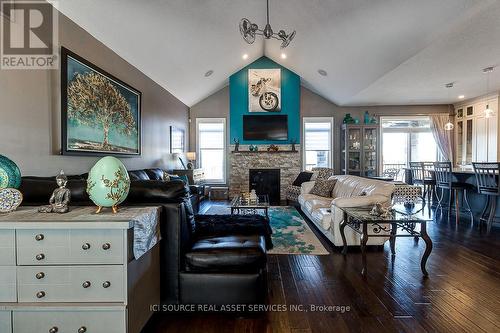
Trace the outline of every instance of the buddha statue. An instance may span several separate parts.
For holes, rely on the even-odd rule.
[[[49,205],[39,207],[38,211],[42,213],[67,213],[69,210],[69,203],[71,198],[71,194],[70,190],[66,188],[67,178],[62,169],[59,174],[56,178],[58,188],[54,190],[49,200]]]

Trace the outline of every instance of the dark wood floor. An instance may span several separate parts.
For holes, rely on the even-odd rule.
[[[331,252],[329,256],[297,255],[270,255],[268,264],[269,304],[303,305],[305,311],[266,312],[252,317],[240,317],[229,314],[198,313],[194,314],[163,313],[155,315],[145,331],[154,333],[181,332],[191,333],[232,332],[291,332],[295,333],[364,332],[500,332],[500,229],[494,228],[489,236],[484,235],[465,215],[456,226],[454,216],[448,219],[445,212],[444,217],[438,215],[428,227],[434,248],[427,265],[430,277],[423,280],[419,266],[419,261],[424,248],[424,242],[415,243],[411,238],[397,239],[395,260],[391,260],[388,244],[382,249],[370,249],[368,255],[368,274],[365,280],[361,275],[361,256],[359,251],[352,251],[345,257],[325,242]],[[331,311],[311,311],[310,305],[328,305],[349,306],[350,310],[343,313]],[[202,208],[207,210],[208,204]]]

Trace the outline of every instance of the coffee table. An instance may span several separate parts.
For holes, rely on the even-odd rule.
[[[268,195],[258,195],[256,201],[249,200],[241,195],[237,195],[239,196],[234,197],[231,203],[231,214],[257,214],[259,210],[263,211],[266,218],[269,218],[268,211],[269,205],[269,199]]]
[[[395,254],[395,246],[396,238],[401,237],[413,237],[417,240],[421,237],[424,241],[426,246],[425,251],[421,259],[421,270],[424,276],[427,277],[426,262],[432,250],[432,242],[426,230],[426,223],[432,220],[415,213],[408,214],[396,211],[393,211],[389,217],[383,217],[370,215],[371,207],[352,207],[350,208],[341,208],[344,216],[343,220],[340,225],[340,232],[343,242],[343,255],[347,255],[347,244],[345,236],[345,227],[347,226],[357,233],[361,235],[361,248],[363,264],[362,274],[366,276],[366,245],[369,237],[390,237],[390,243],[391,253],[394,258]],[[373,233],[368,234],[368,225],[372,226]],[[415,231],[418,224],[420,226],[419,231]],[[391,234],[381,233],[383,231],[388,232]]]

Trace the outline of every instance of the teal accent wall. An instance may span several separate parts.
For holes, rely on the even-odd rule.
[[[238,138],[241,144],[288,144],[295,138],[296,143],[300,143],[300,77],[293,72],[266,57],[262,57],[230,76],[229,80],[230,90],[230,143],[233,144],[234,138]],[[269,69],[272,68],[281,68],[281,112],[277,113],[268,113],[264,112],[260,113],[252,112],[248,112],[248,69]],[[253,115],[269,115],[273,114],[288,115],[288,141],[253,141],[243,140],[243,116],[248,114]]]

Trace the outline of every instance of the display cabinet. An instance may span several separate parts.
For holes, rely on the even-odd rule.
[[[342,126],[341,143],[341,163],[342,173],[346,174],[370,177],[377,176],[379,171],[379,125],[369,125],[345,124]]]

